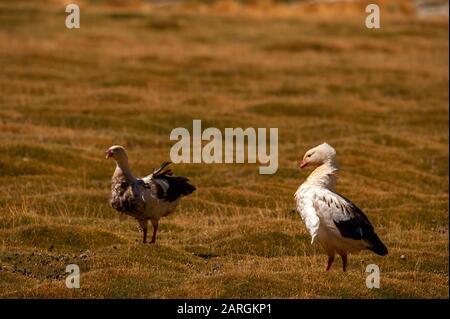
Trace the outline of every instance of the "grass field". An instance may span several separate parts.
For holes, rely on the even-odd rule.
[[[316,6],[296,13],[284,8],[220,6],[140,6],[137,0],[131,6],[107,6],[104,1],[81,1],[81,29],[66,30],[63,1],[9,1],[0,1],[0,297],[38,298],[279,298],[449,298],[448,167],[448,19],[417,19],[404,5],[393,5],[382,13],[382,29],[371,30],[364,28],[364,6],[348,5],[344,14],[333,14]],[[201,119],[204,127],[279,127],[279,170],[274,176],[259,175],[256,164],[175,164],[176,174],[189,177],[198,190],[183,200],[176,213],[161,220],[157,245],[143,245],[134,219],[120,220],[107,203],[114,164],[104,159],[104,150],[114,144],[126,145],[135,175],[143,176],[169,158],[171,130],[176,127],[192,128],[192,119]],[[295,208],[293,193],[310,172],[297,170],[296,162],[309,148],[326,141],[337,149],[341,170],[337,190],[357,203],[367,214],[391,253],[383,258],[368,252],[350,256],[348,273],[342,273],[340,260],[325,274],[326,257],[319,247],[310,246],[310,238]],[[65,288],[65,267],[72,262],[81,267],[81,289]],[[381,267],[381,289],[366,289],[366,265],[374,263]]]

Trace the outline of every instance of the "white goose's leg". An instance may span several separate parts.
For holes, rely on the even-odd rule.
[[[335,248],[331,245],[329,244],[328,240],[326,240],[322,235],[322,237],[319,241],[320,245],[321,244],[328,256],[328,259],[326,269],[325,271],[329,271],[334,261],[335,255]]]

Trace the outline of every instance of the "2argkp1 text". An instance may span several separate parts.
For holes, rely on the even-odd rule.
[[[184,305],[177,306],[177,314],[202,314],[206,317],[212,313],[229,314],[271,314],[271,304],[256,304],[248,303],[244,304],[240,303],[234,303],[228,304],[222,303],[219,307],[215,305],[189,305],[185,302]]]

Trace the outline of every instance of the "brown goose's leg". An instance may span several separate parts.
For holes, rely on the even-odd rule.
[[[146,243],[147,241],[147,228],[143,229],[143,243]]]
[[[346,272],[347,264],[347,255],[346,253],[343,253],[341,254],[340,255],[342,259],[343,267],[343,272]]]
[[[328,255],[328,261],[326,269],[326,271],[330,271],[329,270],[331,267],[334,260],[334,254],[332,255]]]
[[[156,241],[156,237],[158,226],[158,221],[156,220],[157,221],[152,220],[153,232],[152,239],[150,243],[155,243]]]
[[[146,243],[147,241],[147,220],[138,220],[140,226],[143,232],[143,243]]]

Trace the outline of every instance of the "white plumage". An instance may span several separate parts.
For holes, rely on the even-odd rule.
[[[312,239],[311,243],[319,242],[328,255],[327,271],[331,267],[336,253],[342,257],[344,271],[346,270],[347,254],[364,249],[368,249],[380,255],[386,255],[388,252],[386,247],[377,236],[372,225],[364,213],[353,203],[335,191],[335,186],[337,178],[338,165],[336,159],[336,151],[329,145],[324,143],[306,152],[300,166],[302,168],[309,165],[314,165],[318,166],[298,189],[295,194],[297,209],[301,216]]]

